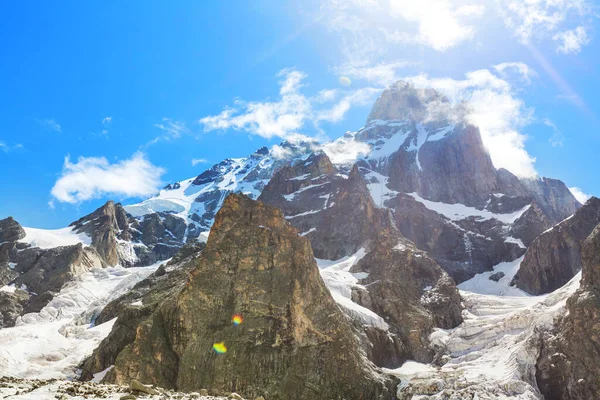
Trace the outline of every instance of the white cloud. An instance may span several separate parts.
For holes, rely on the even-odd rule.
[[[321,148],[327,155],[333,163],[338,164],[354,163],[359,156],[368,154],[371,149],[369,145],[362,142],[351,140],[345,140],[345,138],[341,138],[337,140],[323,144]]]
[[[23,145],[19,143],[13,145],[9,145],[6,143],[2,141],[0,141],[0,150],[6,153],[10,152],[14,150],[23,148]]]
[[[105,125],[110,124],[112,121],[112,117],[110,116],[108,116],[102,119],[102,124]]]
[[[485,8],[481,5],[472,4],[458,7],[446,0],[415,1],[411,0],[389,0],[389,7],[393,16],[397,16],[407,21],[418,23],[418,29],[416,33],[395,30],[387,36],[392,41],[421,43],[438,51],[443,51],[456,46],[463,41],[473,38],[475,31],[475,27],[462,21],[462,17],[482,16]]]
[[[579,187],[570,187],[569,190],[578,201],[583,204],[589,200],[592,196],[583,192]]]
[[[203,158],[196,158],[191,160],[192,165],[195,166],[199,164],[209,163],[207,162],[209,161]]]
[[[347,112],[354,106],[362,106],[372,104],[377,96],[381,91],[382,89],[366,87],[349,93],[344,96],[335,104],[331,108],[322,110],[316,112],[316,120],[319,121],[338,122],[342,120]]]
[[[553,36],[553,40],[558,42],[557,52],[565,54],[571,53],[575,54],[580,52],[583,46],[589,44],[590,40],[584,27],[583,26],[579,26],[574,29],[558,33]]]
[[[204,117],[199,121],[207,132],[219,129],[230,129],[241,130],[267,138],[276,137],[287,138],[298,133],[300,129],[310,122],[319,130],[318,125],[320,121],[339,122],[352,107],[371,104],[382,89],[378,88],[365,87],[353,90],[343,90],[331,89],[321,90],[315,97],[308,97],[301,93],[302,82],[307,76],[302,72],[292,69],[285,69],[277,75],[283,78],[280,82],[280,96],[277,101],[245,102],[238,100],[234,103],[234,107],[223,110],[220,114]]]
[[[534,39],[542,40],[547,37],[551,37],[558,42],[557,50],[564,53],[579,52],[582,46],[589,42],[585,29],[581,26],[569,30],[569,24],[580,24],[584,19],[597,16],[591,11],[591,7],[587,0],[497,0],[505,23],[510,28],[521,43],[528,44]]]
[[[184,122],[172,120],[171,118],[163,118],[161,123],[155,124],[153,126],[163,131],[167,135],[163,136],[167,139],[174,138],[179,138],[183,134],[189,132]]]
[[[516,71],[522,78],[527,84],[531,83],[531,79],[538,76],[537,72],[531,68],[527,64],[520,62],[506,62],[495,65],[493,68],[504,77],[510,77],[509,71]]]
[[[124,197],[140,197],[149,196],[156,193],[161,184],[161,176],[165,173],[164,169],[153,165],[143,154],[138,152],[129,159],[111,164],[105,157],[80,157],[75,163],[71,162],[68,155],[65,159],[61,175],[51,190],[51,194],[57,201],[75,204],[88,200],[107,196]]]
[[[480,129],[482,139],[488,150],[496,168],[505,168],[519,176],[532,177],[537,175],[534,166],[535,158],[528,154],[525,148],[526,136],[519,132],[522,128],[533,121],[532,110],[526,107],[524,103],[517,95],[514,88],[508,80],[503,79],[491,70],[484,69],[470,72],[465,75],[465,79],[459,80],[448,78],[430,78],[426,75],[422,75],[406,78],[420,87],[432,87],[442,91],[455,103],[465,101],[469,102],[468,120]]]
[[[49,119],[45,118],[47,119],[36,119],[37,123],[54,131],[60,133],[62,130],[61,126],[54,120],[56,119]]]
[[[347,64],[336,69],[337,74],[342,74],[355,79],[365,80],[370,83],[374,83],[383,86],[387,86],[398,80],[397,70],[412,65],[416,64],[412,62],[400,61],[394,61],[396,62],[381,63],[373,65],[359,65]]]
[[[310,101],[303,95],[299,91],[302,86],[302,82],[306,77],[305,73],[291,69],[287,69],[280,72],[279,76],[283,78],[280,82],[279,100],[274,102],[247,102],[237,101],[235,106],[239,108],[230,108],[223,111],[219,115],[205,117],[200,120],[205,132],[221,129],[230,129],[243,130],[269,139],[274,136],[283,137],[300,129],[308,118],[311,111]]]
[[[553,135],[549,140],[549,141],[553,147],[561,147],[563,146],[564,136],[556,126],[553,122],[548,119],[543,119],[541,122],[545,125],[549,127],[554,131]]]
[[[404,0],[324,0],[321,7],[322,19],[330,30],[340,35],[342,51],[347,62],[354,65],[372,64],[375,59],[387,53],[389,44],[416,44],[426,46],[438,51],[444,51],[473,38],[476,30],[471,21],[485,13],[485,7],[475,1],[455,0],[432,0],[426,1]]]

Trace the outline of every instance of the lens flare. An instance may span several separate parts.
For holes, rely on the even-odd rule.
[[[216,353],[221,354],[223,354],[227,352],[227,348],[224,343],[224,342],[213,343],[213,349]]]
[[[235,314],[232,319],[233,324],[237,326],[238,325],[240,325],[243,321],[243,319],[241,315],[237,314]]]

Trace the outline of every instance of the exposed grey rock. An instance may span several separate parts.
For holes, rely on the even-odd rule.
[[[582,206],[569,190],[565,184],[560,180],[542,177],[537,179],[523,179],[522,182],[529,190],[533,197],[544,213],[548,217],[552,224],[558,223],[576,212]]]
[[[408,359],[430,362],[432,354],[428,348],[428,336],[434,326],[449,328],[454,327],[462,322],[460,297],[453,281],[436,263],[403,237],[395,226],[389,210],[376,207],[364,179],[355,164],[346,178],[335,169],[325,154],[319,154],[278,171],[258,199],[277,206],[282,209],[288,221],[310,240],[317,257],[335,260],[355,253],[361,248],[365,249],[366,255],[355,267],[355,272],[367,272],[369,277],[360,282],[368,289],[353,292],[353,300],[384,318],[391,328],[389,332],[382,332],[372,327],[363,328],[367,339],[365,343],[369,357],[379,366],[396,367]],[[424,289],[429,286],[433,289],[424,294]],[[394,250],[399,245],[404,251]]]
[[[532,294],[548,293],[564,285],[581,269],[581,245],[600,221],[600,199],[593,197],[570,218],[565,220],[536,238],[528,249],[520,268],[513,281],[520,289]]]
[[[544,335],[542,350],[538,359],[536,378],[541,392],[547,400],[563,400],[596,399],[600,398],[600,362],[600,294],[600,224],[583,244],[583,266],[581,286],[567,301],[567,312],[563,318],[556,323],[556,330]]]
[[[124,260],[119,253],[119,247],[117,239],[131,241],[132,237],[127,214],[121,205],[112,201],[108,202],[90,214],[83,217],[70,225],[76,232],[87,234],[91,239],[92,245],[107,265],[115,265],[120,263],[126,266],[130,265],[129,260]]]
[[[491,280],[497,282],[505,276],[505,273],[501,271],[494,273],[489,276],[489,280]]]
[[[11,216],[0,221],[0,244],[6,242],[14,242],[19,240],[25,237],[25,232],[21,226]]]

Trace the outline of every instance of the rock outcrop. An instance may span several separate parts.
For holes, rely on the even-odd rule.
[[[348,176],[341,175],[324,153],[318,153],[289,167],[285,167],[276,173],[264,190],[258,200],[280,208],[289,222],[304,236],[310,240],[315,256],[319,258],[334,260],[356,253],[377,231],[385,218],[389,218],[387,212],[377,209],[372,199],[366,183],[357,166],[351,169]]]
[[[14,242],[19,240],[25,237],[25,232],[21,225],[15,221],[11,216],[0,221],[0,244],[7,242]]]
[[[78,233],[84,233],[91,238],[91,244],[107,265],[116,265],[122,263],[129,266],[129,260],[125,260],[120,251],[119,241],[131,241],[132,237],[127,214],[121,205],[112,201],[109,201],[93,212],[72,223],[70,226]]]
[[[583,265],[581,287],[567,301],[567,311],[564,317],[556,323],[556,330],[545,335],[542,349],[537,365],[536,379],[541,392],[547,400],[565,400],[596,399],[600,398],[600,331],[600,224],[583,244],[582,259]]]
[[[536,238],[528,249],[520,268],[514,279],[516,286],[529,293],[537,295],[554,291],[568,282],[575,274],[581,270],[582,263],[581,258],[581,246],[583,242],[600,222],[600,199],[593,197],[570,218],[568,218]]]
[[[84,233],[91,238],[91,246],[95,249],[107,265],[120,265],[126,267],[152,264],[158,261],[169,259],[186,243],[186,231],[187,225],[184,219],[171,213],[165,212],[154,212],[141,219],[137,219],[128,214],[120,203],[108,202],[90,214],[69,225],[76,233]]]
[[[94,268],[101,268],[105,265],[99,254],[91,247],[78,244],[47,249],[41,249],[18,241],[25,238],[25,232],[21,226],[11,218],[0,221],[4,242],[0,243],[0,287],[6,285],[11,289],[0,292],[0,314],[2,318],[0,327],[12,327],[18,317],[29,312],[38,312],[61,290],[63,286],[77,276]]]
[[[371,399],[391,397],[381,378],[362,354],[357,340],[346,318],[337,307],[320,277],[308,240],[297,235],[296,230],[287,223],[279,210],[243,196],[229,195],[217,215],[206,247],[192,263],[192,270],[184,286],[179,292],[165,300],[148,318],[137,327],[135,340],[117,356],[114,367],[104,379],[116,382],[127,382],[134,379],[168,388],[191,390],[202,388],[218,389],[228,393],[234,391],[247,396],[263,396],[270,399],[357,398]],[[230,320],[235,313],[243,315],[243,324],[236,326]],[[214,344],[220,352],[227,352],[219,355],[212,350]]]
[[[410,359],[426,362],[431,361],[433,353],[429,348],[428,337],[434,327],[451,328],[461,323],[461,300],[453,280],[424,252],[419,250],[399,232],[394,223],[390,210],[376,207],[367,184],[356,164],[346,177],[330,163],[328,156],[321,153],[278,171],[258,199],[282,208],[287,220],[311,241],[316,257],[335,260],[364,251],[363,257],[350,269],[357,276],[364,276],[352,290],[352,300],[358,305],[373,312],[385,325],[364,323],[363,316],[344,303],[339,306],[365,330],[368,357],[378,366],[393,368]],[[335,290],[337,285],[333,276],[325,282]]]

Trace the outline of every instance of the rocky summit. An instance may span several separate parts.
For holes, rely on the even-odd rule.
[[[191,271],[184,286],[165,301],[137,327],[135,340],[120,352],[105,380],[110,382],[125,383],[135,379],[168,388],[190,391],[206,387],[273,399],[311,399],[316,396],[335,399],[351,397],[369,399],[389,397],[386,380],[368,361],[362,352],[352,326],[337,307],[321,278],[308,240],[297,235],[296,230],[286,222],[281,211],[243,196],[229,195],[217,215],[206,247],[192,263]],[[231,321],[237,314],[243,322],[237,324]]]
[[[545,177],[523,178],[494,165],[467,103],[455,103],[436,90],[400,80],[381,93],[362,128],[325,143],[299,134],[242,158],[228,158],[191,177],[167,184],[156,195],[131,205],[110,201],[62,229],[47,230],[27,227],[10,217],[0,220],[0,373],[0,396],[48,399],[220,398],[266,400],[289,399],[593,399],[600,398],[599,380],[600,200],[593,196],[582,206],[562,181]]]

